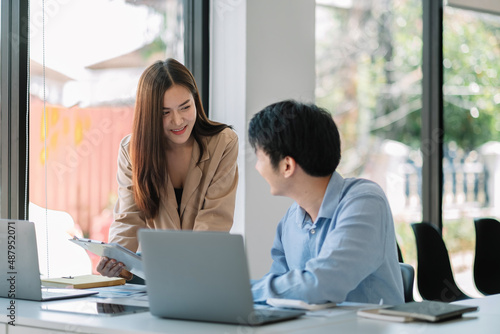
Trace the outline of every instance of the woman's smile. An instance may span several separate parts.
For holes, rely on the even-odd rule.
[[[185,130],[186,132],[187,126],[186,124],[185,126],[179,129],[172,129],[171,131],[176,135],[180,135],[184,134]]]

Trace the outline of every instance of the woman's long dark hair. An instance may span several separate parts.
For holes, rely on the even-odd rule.
[[[201,140],[201,136],[213,136],[229,126],[225,124],[210,121],[205,114],[195,80],[191,72],[177,60],[169,58],[165,61],[158,61],[147,68],[141,76],[138,85],[130,148],[132,164],[132,176],[134,197],[138,208],[144,212],[147,218],[153,218],[157,216],[159,209],[160,198],[165,182],[165,177],[167,170],[165,133],[163,128],[162,113],[165,92],[174,84],[182,86],[189,90],[193,97],[197,112],[195,124],[191,134],[200,148],[199,162],[206,148]]]

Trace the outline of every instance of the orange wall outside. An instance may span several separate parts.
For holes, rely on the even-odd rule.
[[[120,140],[131,131],[133,112],[133,106],[78,108],[80,107],[65,108],[61,106],[46,104],[44,117],[43,102],[33,96],[30,107],[30,153],[29,200],[38,206],[68,212],[86,237],[107,242],[109,225],[112,221],[112,209],[116,199],[117,185],[116,180],[117,156]]]

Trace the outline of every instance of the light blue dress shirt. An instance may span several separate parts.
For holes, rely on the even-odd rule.
[[[344,178],[336,172],[331,176],[315,223],[310,217],[296,202],[292,205],[279,223],[271,253],[273,263],[269,273],[261,279],[252,282],[252,291],[255,302],[264,302],[268,298],[280,298],[299,299],[309,303],[342,302],[346,301],[378,304],[381,302],[394,305],[404,303],[402,276],[398,261],[394,225],[391,210],[384,192],[376,183],[364,179]]]

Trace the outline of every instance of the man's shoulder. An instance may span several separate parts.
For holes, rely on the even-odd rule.
[[[385,197],[385,194],[382,188],[375,182],[367,179],[361,178],[346,178],[343,191],[343,197],[358,196],[368,195],[379,196]]]

